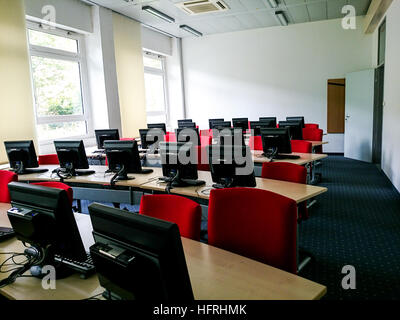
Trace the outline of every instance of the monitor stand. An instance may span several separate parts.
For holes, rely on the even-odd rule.
[[[269,154],[263,153],[263,156],[270,158],[272,160],[294,160],[302,158],[298,155],[288,154],[277,154],[272,156]]]
[[[206,182],[201,180],[185,179],[181,179],[180,176],[179,169],[178,172],[175,177],[167,177],[159,178],[159,180],[169,183],[171,187],[177,188],[178,187],[187,187],[198,186],[202,186],[206,184]]]
[[[154,170],[152,169],[142,169],[141,171],[136,173],[137,174],[149,174],[154,172]]]

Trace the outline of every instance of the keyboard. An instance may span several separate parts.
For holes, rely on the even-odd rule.
[[[294,160],[302,158],[298,155],[281,154],[279,154],[274,156],[274,160]],[[270,156],[264,153],[263,154],[264,157],[268,157]]]
[[[10,228],[0,227],[0,242],[6,241],[7,240],[15,236],[15,233],[12,228]]]
[[[81,277],[86,278],[95,273],[95,269],[92,258],[91,257],[89,253],[87,253],[87,258],[84,262],[79,261],[75,261],[71,259],[66,258],[59,255],[55,255],[55,261],[65,265],[81,274]]]

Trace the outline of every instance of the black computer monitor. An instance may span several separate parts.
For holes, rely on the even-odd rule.
[[[32,140],[26,141],[8,141],[4,142],[5,147],[8,158],[10,165],[11,170],[19,174],[40,173],[47,172],[49,169],[31,169],[34,168],[38,168],[39,166],[37,156],[35,150],[34,144]]]
[[[175,130],[176,137],[176,141],[179,142],[191,142],[196,145],[201,145],[200,136],[198,128],[179,128]]]
[[[149,124],[147,125],[148,129],[161,129],[164,133],[165,135],[167,131],[166,128],[166,124],[164,123],[156,123],[154,124]]]
[[[212,179],[216,184],[213,185],[214,188],[246,187],[255,187],[256,183],[254,171],[254,163],[252,159],[252,155],[249,146],[243,146],[221,145],[213,145],[207,146],[207,150],[209,161]]]
[[[153,151],[157,151],[159,148],[159,143],[164,140],[165,133],[161,130],[158,128],[154,129],[139,129],[140,136],[141,140],[141,149],[145,150],[150,149]]]
[[[187,128],[191,128],[195,129],[196,127],[196,123],[194,122],[182,122],[178,124],[178,128],[182,129]]]
[[[178,226],[173,223],[142,215],[135,215],[125,211],[94,203],[89,206],[89,211],[92,224],[95,243],[90,249],[91,254],[99,279],[100,285],[106,289],[103,296],[109,299],[149,301],[163,301],[184,302],[193,301],[194,298]]]
[[[101,130],[95,130],[95,134],[96,138],[97,146],[98,149],[104,149],[104,148],[103,144],[105,140],[119,140],[120,138],[118,129],[103,129]]]
[[[242,129],[240,128],[230,128],[218,127],[218,132],[214,133],[214,137],[218,142],[218,144],[225,145],[245,145],[244,133]]]
[[[215,127],[214,128],[214,123],[223,122],[224,122],[224,119],[222,118],[218,118],[216,119],[209,119],[209,129],[214,129]]]
[[[198,180],[198,175],[197,164],[198,160],[196,147],[193,143],[185,142],[162,142],[160,145],[160,151],[162,166],[163,176],[160,180],[168,183],[172,187],[200,186],[205,184],[205,181]]]
[[[239,128],[243,130],[243,132],[246,132],[249,127],[249,123],[248,118],[233,118],[232,120],[232,124],[233,128]]]
[[[116,174],[112,181],[128,180],[133,179],[128,177],[127,173],[138,174],[146,174],[154,172],[152,169],[142,169],[140,156],[138,149],[137,141],[133,140],[128,141],[105,141],[104,146],[106,153],[108,162],[109,170],[106,171],[106,173],[112,172]]]
[[[289,133],[289,128],[278,128],[272,129],[262,129],[261,132],[263,148],[264,156],[265,156],[273,160],[276,159],[297,159],[301,157],[294,155],[289,155],[292,153],[291,144]]]
[[[273,120],[268,120],[270,121],[263,120],[265,121],[251,121],[250,124],[250,129],[254,130],[253,131],[253,135],[256,136],[262,135],[261,134],[261,129],[272,128],[276,128],[276,124],[275,126]]]
[[[192,119],[181,119],[183,120],[178,120],[177,122],[178,124],[178,128],[180,124],[187,123],[192,123],[193,122]]]
[[[288,128],[291,140],[303,140],[303,127],[301,122],[299,121],[280,121],[279,124],[279,128]]]
[[[80,175],[88,175],[96,172],[92,170],[85,170],[90,168],[89,167],[88,161],[85,150],[83,140],[78,140],[76,141],[54,141],[55,148],[57,153],[60,165],[60,169],[53,170],[56,173],[60,173],[66,177],[70,177]]]
[[[305,127],[305,123],[304,116],[298,116],[294,117],[286,117],[286,121],[292,122],[291,121],[297,122],[300,121],[302,125],[302,129],[303,128]]]
[[[259,120],[260,122],[269,121],[267,122],[272,121],[273,125],[274,126],[270,125],[275,128],[276,128],[277,122],[277,118],[275,117],[260,117]]]
[[[224,128],[232,128],[231,122],[229,121],[224,121],[222,122],[214,122],[213,124],[213,128],[211,129],[215,129],[220,130]]]
[[[74,272],[68,265],[67,260],[82,262],[87,261],[87,255],[77,225],[68,196],[65,190],[21,183],[13,182],[8,185],[10,193],[12,209],[8,210],[8,217],[15,233],[18,239],[24,243],[30,244],[31,248],[29,251],[32,256],[32,263],[26,267],[31,268],[32,274],[41,277],[41,272],[40,268],[47,265],[53,265],[56,269],[56,274],[57,278],[62,278]]]

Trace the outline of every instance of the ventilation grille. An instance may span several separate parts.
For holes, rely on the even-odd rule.
[[[188,14],[192,15],[196,15],[208,13],[220,12],[224,11],[229,10],[229,7],[221,0],[196,0],[194,1],[186,1],[181,3],[177,3],[176,6],[184,11]]]

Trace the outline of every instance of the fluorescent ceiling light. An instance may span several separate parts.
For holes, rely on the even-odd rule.
[[[277,0],[268,0],[269,4],[271,7],[272,8],[277,8],[278,6]]]
[[[283,11],[278,11],[276,12],[275,13],[275,14],[278,20],[282,26],[286,26],[288,25],[288,21]]]
[[[155,16],[164,20],[170,23],[176,22],[175,21],[175,19],[165,14],[154,8],[150,6],[143,6],[142,9],[143,10],[154,15]]]
[[[181,25],[180,28],[198,37],[202,36],[203,34],[200,32],[186,25]]]

